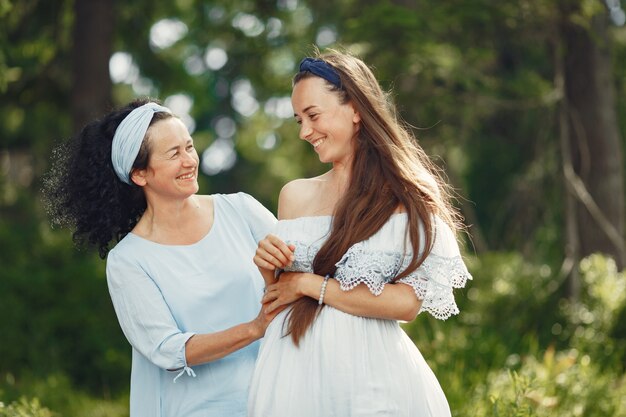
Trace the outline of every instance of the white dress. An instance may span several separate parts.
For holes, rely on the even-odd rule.
[[[326,305],[300,342],[300,348],[295,347],[290,336],[285,336],[284,319],[287,311],[282,312],[269,326],[262,342],[251,384],[248,411],[249,417],[347,417],[376,416],[411,417],[450,416],[450,410],[444,394],[435,376],[416,347],[396,321],[358,317]],[[407,214],[393,214],[386,224],[372,237],[351,247],[338,262],[335,277],[346,292],[362,282],[374,294],[379,296],[387,282],[405,269],[411,258],[411,247],[406,232]],[[413,287],[418,298],[423,300],[421,311],[427,311],[440,320],[459,312],[453,297],[453,288],[463,287],[470,276],[461,258],[456,240],[448,226],[440,218],[435,218],[435,240],[431,253],[418,269],[400,281]],[[274,232],[285,241],[296,246],[294,263],[290,270],[312,272],[311,262],[330,232],[332,216],[321,216],[279,221]]]

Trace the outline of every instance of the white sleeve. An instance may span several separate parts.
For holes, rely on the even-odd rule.
[[[397,281],[410,285],[414,289],[417,296],[423,303],[420,312],[426,311],[438,319],[446,319],[459,313],[454,297],[453,289],[465,287],[467,281],[472,279],[461,256],[457,241],[452,231],[447,224],[435,216],[435,230],[434,243],[430,254],[418,268],[407,276]]]

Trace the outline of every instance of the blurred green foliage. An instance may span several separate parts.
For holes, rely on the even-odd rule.
[[[457,294],[461,315],[442,323],[430,317],[421,317],[405,327],[435,372],[449,400],[454,416],[620,416],[626,414],[626,378],[623,373],[626,362],[626,339],[615,335],[626,328],[618,319],[626,310],[626,275],[617,272],[612,259],[597,255],[584,259],[580,265],[585,297],[574,304],[555,298],[555,276],[546,265],[536,265],[523,260],[517,255],[492,253],[467,262],[475,279],[465,291]]]
[[[451,404],[454,416],[625,416],[626,310],[625,278],[608,258],[592,256],[579,263],[584,288],[577,303],[564,299],[564,280],[559,271],[563,257],[563,196],[558,137],[558,95],[552,78],[560,3],[552,0],[499,1],[477,0],[417,1],[341,0],[326,2],[287,0],[180,0],[159,3],[138,0],[117,3],[114,51],[130,54],[140,77],[134,82],[118,81],[111,92],[117,105],[143,93],[163,99],[181,94],[191,99],[195,142],[200,152],[214,144],[218,136],[217,122],[225,116],[234,122],[235,168],[200,178],[205,193],[247,191],[274,211],[279,188],[293,178],[320,174],[326,168],[297,136],[297,126],[288,114],[280,117],[267,109],[290,94],[290,78],[299,59],[313,50],[313,45],[347,48],[363,57],[374,69],[384,88],[392,90],[402,118],[413,126],[421,144],[445,170],[461,197],[456,201],[473,224],[470,232],[483,235],[485,253],[466,257],[475,280],[456,294],[462,314],[442,323],[424,315],[405,327],[435,372]],[[104,280],[104,263],[92,251],[75,249],[68,230],[51,229],[38,192],[52,146],[72,134],[69,107],[71,83],[73,0],[0,1],[0,259],[0,416],[127,416],[130,349],[117,324]],[[610,30],[618,115],[626,114],[626,32],[622,26]],[[173,19],[185,25],[186,34],[166,49],[149,44],[151,28],[162,19]],[[249,81],[259,110],[244,116],[233,105],[233,84]],[[219,70],[189,71],[189,64],[201,60],[209,47],[221,47],[229,59]],[[583,26],[593,14],[605,13],[600,1],[583,0],[580,15],[574,16]],[[626,117],[617,117],[622,133],[626,127]]]
[[[5,417],[52,417],[55,415],[49,409],[40,405],[40,401],[36,398],[30,400],[25,397],[23,397],[18,401],[13,402],[7,406],[5,404],[0,402],[0,416]]]
[[[51,373],[62,371],[72,376],[73,382],[86,388],[108,390],[115,390],[126,386],[126,381],[119,377],[130,370],[129,347],[120,337],[121,333],[117,325],[104,278],[104,264],[94,253],[87,256],[69,244],[69,231],[51,230],[44,220],[32,221],[43,216],[24,198],[19,198],[8,212],[11,217],[0,217],[0,240],[11,243],[0,252],[0,312],[3,342],[0,346],[0,368],[3,372],[15,370],[43,377]]]
[[[6,375],[6,379],[0,385],[0,396],[10,399],[14,399],[4,406],[0,405],[0,417],[52,417],[69,416],[92,417],[125,417],[129,416],[128,403],[129,399],[127,394],[120,394],[113,399],[109,396],[96,396],[71,383],[66,375],[54,373],[43,378],[26,375],[22,376],[19,381],[12,379],[12,375]]]

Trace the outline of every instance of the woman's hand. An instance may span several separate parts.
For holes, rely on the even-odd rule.
[[[306,277],[307,273],[297,272],[283,272],[277,282],[266,287],[266,291],[262,299],[262,301],[264,308],[268,313],[272,313],[275,311],[281,311],[289,305],[303,296],[301,283]]]
[[[254,258],[254,262],[260,270],[264,270],[273,271],[277,269],[283,269],[288,266],[290,266],[294,259],[295,246],[286,244],[276,236],[269,233],[264,239],[260,241]]]
[[[265,304],[263,304],[257,316],[252,323],[255,329],[256,336],[259,338],[263,337],[268,326],[275,317],[288,306],[283,306],[272,311],[268,311]]]

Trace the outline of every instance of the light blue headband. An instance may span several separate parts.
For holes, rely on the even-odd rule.
[[[170,109],[164,107],[152,102],[150,102],[136,108],[125,117],[117,128],[114,135],[112,143],[111,158],[114,170],[121,181],[130,184],[130,172],[134,162],[138,154],[142,143],[155,112],[162,112],[171,113]]]

